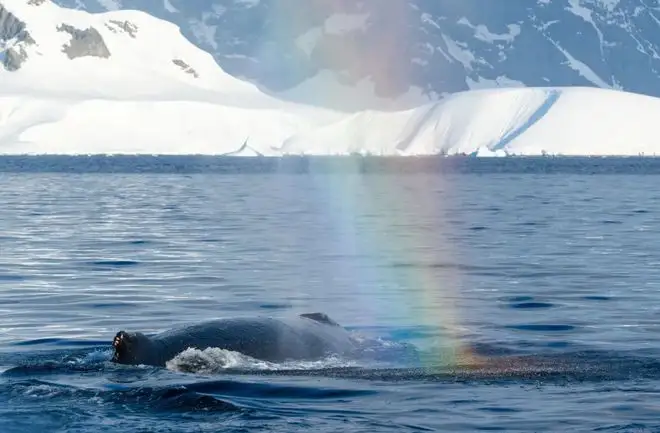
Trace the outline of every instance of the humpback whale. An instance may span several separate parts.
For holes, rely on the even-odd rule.
[[[115,335],[113,342],[114,353],[112,357],[113,362],[123,364],[161,366],[189,347],[201,350],[212,347],[234,351],[263,361],[278,362],[294,360],[318,360],[331,355],[348,355],[356,349],[355,342],[344,328],[323,313],[307,313],[288,318],[274,318],[268,317],[219,319],[181,326],[154,335],[148,336],[140,332],[129,332],[122,330]]]

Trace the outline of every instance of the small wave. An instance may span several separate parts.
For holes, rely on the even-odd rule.
[[[0,274],[0,281],[5,282],[17,282],[26,280],[26,277],[21,275]]]
[[[223,413],[240,412],[246,410],[226,399],[222,399],[216,396],[193,391],[184,386],[176,386],[178,387],[150,388],[140,388],[125,392],[116,394],[114,398],[122,402],[126,402],[134,400],[144,402],[152,411],[179,412],[218,412]]]
[[[87,353],[80,357],[75,357],[70,359],[68,363],[77,363],[85,365],[88,364],[94,364],[107,361],[111,357],[113,353],[113,349],[106,349],[102,350],[95,350],[91,352]]]
[[[112,355],[112,349],[86,349],[85,350],[67,351],[66,355],[58,351],[51,353],[46,352],[25,358],[20,358],[20,361],[10,366],[2,367],[0,372],[0,376],[7,377],[30,377],[48,375],[55,375],[65,373],[79,373],[103,371],[104,367],[104,363],[108,361]],[[3,364],[11,361],[11,359],[3,360]]]
[[[565,324],[519,324],[517,325],[510,325],[506,328],[513,329],[523,331],[546,332],[563,332],[574,331],[579,327],[575,325]]]
[[[190,348],[182,352],[166,363],[166,369],[178,372],[202,374],[213,374],[233,370],[266,371],[289,370],[316,370],[329,368],[357,366],[356,362],[346,360],[336,357],[330,357],[317,361],[295,361],[276,363],[259,360],[236,352],[218,348],[209,348],[202,350]]]
[[[118,267],[135,266],[140,264],[140,262],[132,260],[97,260],[95,261],[86,262],[87,265],[107,267]]]
[[[523,302],[519,303],[515,303],[510,305],[511,308],[516,309],[545,309],[554,307],[555,305],[551,303],[543,302]]]
[[[582,299],[592,301],[608,301],[612,299],[613,298],[609,296],[599,295],[589,295],[587,296],[583,296]]]
[[[78,405],[95,407],[113,405],[145,410],[150,412],[161,413],[183,412],[187,413],[204,412],[225,413],[229,414],[249,411],[249,409],[240,406],[227,399],[220,396],[205,392],[199,392],[193,389],[197,385],[138,386],[121,389],[104,390],[93,387],[57,383],[34,379],[28,379],[23,381],[9,383],[6,389],[13,398],[18,398],[25,404],[42,404],[46,403],[47,411],[62,408],[67,411],[71,411],[70,416],[77,416],[75,408],[70,406],[72,399]]]
[[[22,395],[32,400],[42,399],[43,400],[48,400],[56,398],[71,398],[80,392],[75,387],[34,379],[30,379],[25,381],[17,383],[13,383],[11,386],[12,390],[17,394]]]

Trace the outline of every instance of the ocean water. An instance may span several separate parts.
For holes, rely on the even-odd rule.
[[[660,432],[660,189],[660,160],[637,158],[517,158],[495,159],[447,158],[322,158],[242,159],[199,157],[0,157],[0,432],[297,432],[479,431],[534,432]],[[233,316],[287,316],[318,311],[326,313],[356,336],[371,355],[354,359],[332,357],[316,362],[266,363],[220,349],[182,353],[164,368],[116,365],[110,362],[112,338],[119,329],[155,332],[186,323]],[[451,353],[458,343],[484,362],[470,366],[451,364]]]

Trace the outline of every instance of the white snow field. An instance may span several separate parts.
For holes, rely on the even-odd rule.
[[[264,93],[254,85],[223,72],[210,55],[183,38],[177,26],[139,11],[126,10],[95,14],[59,7],[46,0],[0,0],[0,62],[14,61],[11,68],[0,67],[0,154],[148,154],[315,155],[369,154],[386,155],[472,154],[479,156],[528,155],[660,155],[660,139],[656,125],[660,116],[660,99],[613,90],[590,88],[508,88],[473,90],[454,94],[441,100],[402,111],[341,110],[284,101]],[[332,100],[335,108],[342,101]],[[29,37],[19,31],[23,26]]]
[[[623,156],[660,154],[660,136],[654,125],[660,118],[660,99],[611,89],[575,88],[519,88],[475,90],[453,94],[439,102],[400,112],[359,112],[339,122],[297,134],[285,141],[281,152],[293,154],[325,154],[362,153],[391,155],[472,154],[480,156],[527,155],[619,155]]]

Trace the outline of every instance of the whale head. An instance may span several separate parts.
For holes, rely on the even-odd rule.
[[[138,332],[133,332],[119,331],[114,338],[113,343],[114,353],[112,358],[112,362],[123,364],[139,365],[140,364],[153,364],[154,350],[152,341],[145,334]]]

